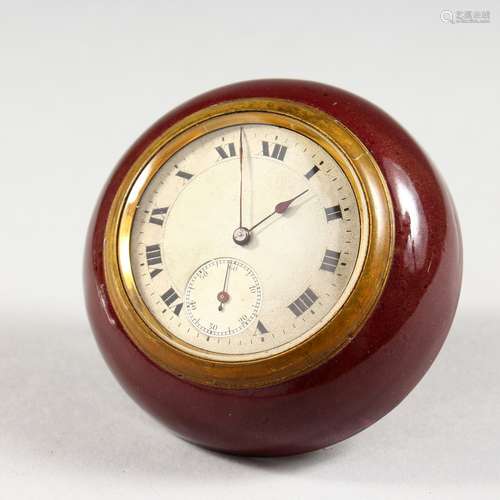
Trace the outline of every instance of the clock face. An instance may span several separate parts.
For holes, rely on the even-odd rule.
[[[238,124],[235,117],[236,124],[209,132],[196,138],[173,154],[148,178],[133,217],[128,251],[134,284],[147,310],[159,326],[157,333],[167,341],[177,340],[182,349],[195,351],[208,358],[236,360],[264,358],[287,350],[315,334],[340,310],[356,280],[360,269],[360,210],[352,186],[340,165],[323,147],[306,136],[287,128],[264,123]]]

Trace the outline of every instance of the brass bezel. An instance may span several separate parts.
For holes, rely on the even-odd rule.
[[[272,98],[234,100],[210,106],[192,114],[173,125],[148,145],[130,168],[119,185],[111,207],[105,231],[104,250],[104,267],[106,283],[112,305],[126,333],[138,348],[155,363],[172,374],[201,384],[234,389],[273,385],[297,376],[321,364],[342,349],[360,330],[376,303],[384,287],[392,259],[394,240],[394,228],[392,204],[386,183],[374,159],[359,139],[342,124],[322,111],[296,102]],[[181,148],[201,136],[214,130],[244,123],[267,123],[295,130],[316,142],[336,159],[351,183],[359,207],[361,230],[360,250],[351,282],[340,301],[341,306],[331,319],[314,334],[283,352],[259,359],[228,361],[186,345],[160,325],[143,302],[136,288],[130,268],[129,251],[131,229],[137,203],[148,183],[165,161]],[[162,338],[158,333],[160,327]]]

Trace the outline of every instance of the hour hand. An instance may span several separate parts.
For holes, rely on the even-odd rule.
[[[301,196],[308,192],[308,188],[302,192],[294,197],[288,200],[278,203],[275,207],[275,213],[279,214],[283,214],[293,202],[294,201]],[[251,230],[261,223],[259,222],[258,224],[254,225],[251,229]]]
[[[292,198],[278,203],[272,212],[255,224],[249,229],[244,227],[240,227],[235,230],[233,234],[233,241],[239,245],[246,245],[250,240],[250,236],[252,231],[271,217],[276,214],[283,214],[295,200],[302,196],[310,190],[307,189]]]

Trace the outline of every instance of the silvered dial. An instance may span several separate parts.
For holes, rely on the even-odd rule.
[[[168,332],[178,338],[186,349],[202,350],[206,356],[242,359],[265,357],[285,350],[314,334],[339,310],[354,279],[360,240],[359,212],[353,189],[339,164],[319,145],[303,135],[288,129],[265,124],[245,124],[220,129],[196,139],[173,155],[152,177],[142,196],[133,221],[130,249],[131,266],[135,283],[144,303],[161,327],[159,333],[169,340]]]

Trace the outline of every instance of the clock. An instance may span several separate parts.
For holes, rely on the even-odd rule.
[[[347,92],[318,83],[289,80],[261,80],[230,85],[197,97],[163,116],[125,154],[106,185],[90,225],[85,263],[85,287],[88,312],[98,344],[117,378],[134,399],[183,438],[214,450],[250,455],[285,455],[313,450],[338,442],[365,428],[396,406],[423,376],[444,342],[456,309],[461,281],[461,241],[456,213],[446,187],[421,149],[397,123],[370,103]]]

